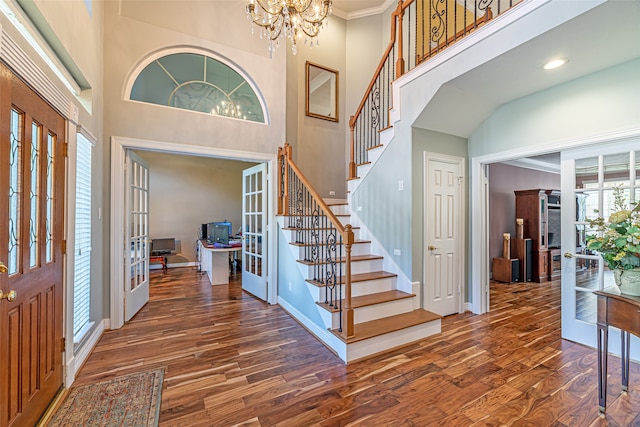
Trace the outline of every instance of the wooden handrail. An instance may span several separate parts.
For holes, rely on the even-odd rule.
[[[351,250],[355,239],[352,227],[350,224],[343,225],[306,177],[292,160],[292,149],[286,142],[284,146],[278,149],[279,166],[281,166],[280,177],[280,183],[282,191],[279,194],[279,213],[286,215],[290,215],[289,206],[288,184],[289,180],[288,170],[291,168],[292,172],[296,175],[309,194],[340,235],[345,249],[344,300],[345,302],[342,308],[342,320],[341,324],[342,334],[345,339],[354,336],[354,316],[352,304],[351,258]]]
[[[447,0],[444,11],[426,12],[424,3],[419,17],[420,5],[416,0],[398,0],[397,6],[391,14],[390,40],[355,112],[350,118],[348,180],[357,179],[357,163],[366,163],[367,155],[365,151],[378,145],[379,139],[377,133],[391,126],[389,115],[394,103],[391,88],[392,81],[404,75],[408,70],[404,62],[411,69],[494,18],[493,4],[497,4],[497,15],[501,14],[500,3],[494,0],[479,0],[471,1],[469,7],[473,7],[474,18],[469,17],[473,22],[467,25],[469,9],[466,1],[464,6],[454,0]],[[452,14],[454,34],[449,37],[445,26],[444,41],[432,49],[429,41],[424,38],[431,30],[432,21],[436,19],[449,21],[448,13]],[[404,22],[406,8],[416,5],[415,23],[411,12],[409,16],[412,22]],[[414,47],[412,44],[413,38],[404,37],[404,29],[408,26],[410,32],[414,29],[421,34],[416,34]],[[522,0],[510,0],[507,9],[522,2]],[[463,21],[458,22],[458,6],[465,8],[461,13]],[[485,11],[484,16],[478,17],[477,13],[481,10]],[[453,2],[453,11],[449,12],[449,2]],[[418,46],[418,38],[421,37],[422,45]],[[422,26],[419,25],[418,19],[422,19]],[[415,52],[413,56],[408,52]]]
[[[348,171],[349,173],[349,179],[355,179],[356,175],[355,152],[354,147],[355,143],[354,136],[354,131],[357,119],[358,119],[384,67],[388,60],[397,40],[399,40],[399,47],[398,58],[396,62],[396,73],[395,78],[398,78],[404,74],[404,60],[402,57],[402,19],[404,14],[404,10],[410,6],[415,0],[398,0],[398,4],[395,11],[391,15],[391,32],[390,41],[386,48],[369,84],[354,115],[350,117],[349,123],[350,129],[350,158]]]
[[[355,127],[355,122],[361,113],[366,101],[374,86],[376,81],[380,74],[396,42],[396,18],[403,15],[406,8],[416,0],[407,0],[405,1],[399,0],[398,6],[391,16],[391,38],[389,44],[385,50],[379,63],[360,103],[354,115],[350,119],[349,123],[351,128]],[[402,38],[401,34],[400,38]]]

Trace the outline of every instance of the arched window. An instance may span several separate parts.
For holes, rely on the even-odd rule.
[[[197,53],[174,53],[154,59],[137,76],[130,92],[130,99],[150,103],[245,120],[264,123],[265,117],[262,104],[251,84],[237,71],[219,60]]]

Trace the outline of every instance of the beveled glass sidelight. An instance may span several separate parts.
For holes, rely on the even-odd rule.
[[[21,191],[19,178],[22,172],[21,167],[22,138],[23,136],[22,131],[24,116],[22,112],[12,109],[10,119],[10,142],[9,163],[9,189],[8,196],[9,218],[9,231],[8,254],[7,267],[9,275],[17,274],[21,260],[19,247],[20,237],[20,215],[22,210],[20,200]]]
[[[39,265],[39,249],[40,214],[40,185],[39,187],[41,163],[40,160],[41,145],[42,127],[37,123],[33,121],[31,135],[31,156],[30,163],[31,187],[29,195],[30,203],[29,238],[30,254],[30,269]]]
[[[339,75],[338,71],[306,61],[306,115],[312,117],[331,121],[338,122],[338,79]]]

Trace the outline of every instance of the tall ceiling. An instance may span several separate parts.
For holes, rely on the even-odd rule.
[[[499,106],[519,98],[640,57],[640,1],[610,0],[569,21],[470,71],[451,80],[442,86],[417,119],[414,126],[468,138],[476,128]],[[556,57],[568,58],[569,62],[558,70],[546,71],[541,66],[548,60]]]

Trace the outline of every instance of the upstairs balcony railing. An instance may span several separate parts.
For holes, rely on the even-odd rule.
[[[390,127],[389,112],[393,105],[391,86],[393,81],[456,42],[510,8],[523,0],[399,0],[396,8],[391,17],[391,37],[380,62],[354,115],[350,117],[350,146],[349,179],[357,178],[357,166],[368,162],[367,150],[380,145],[380,132]]]
[[[279,170],[279,180],[278,215],[285,216],[285,228],[291,230],[293,236],[292,243],[300,248],[302,256],[300,261],[309,266],[313,277],[307,281],[323,288],[324,298],[323,304],[330,310],[339,313],[338,331],[345,340],[354,335],[354,321],[351,297],[351,249],[354,242],[354,235],[351,224],[343,225],[292,160],[291,147],[287,144],[278,150]]]

